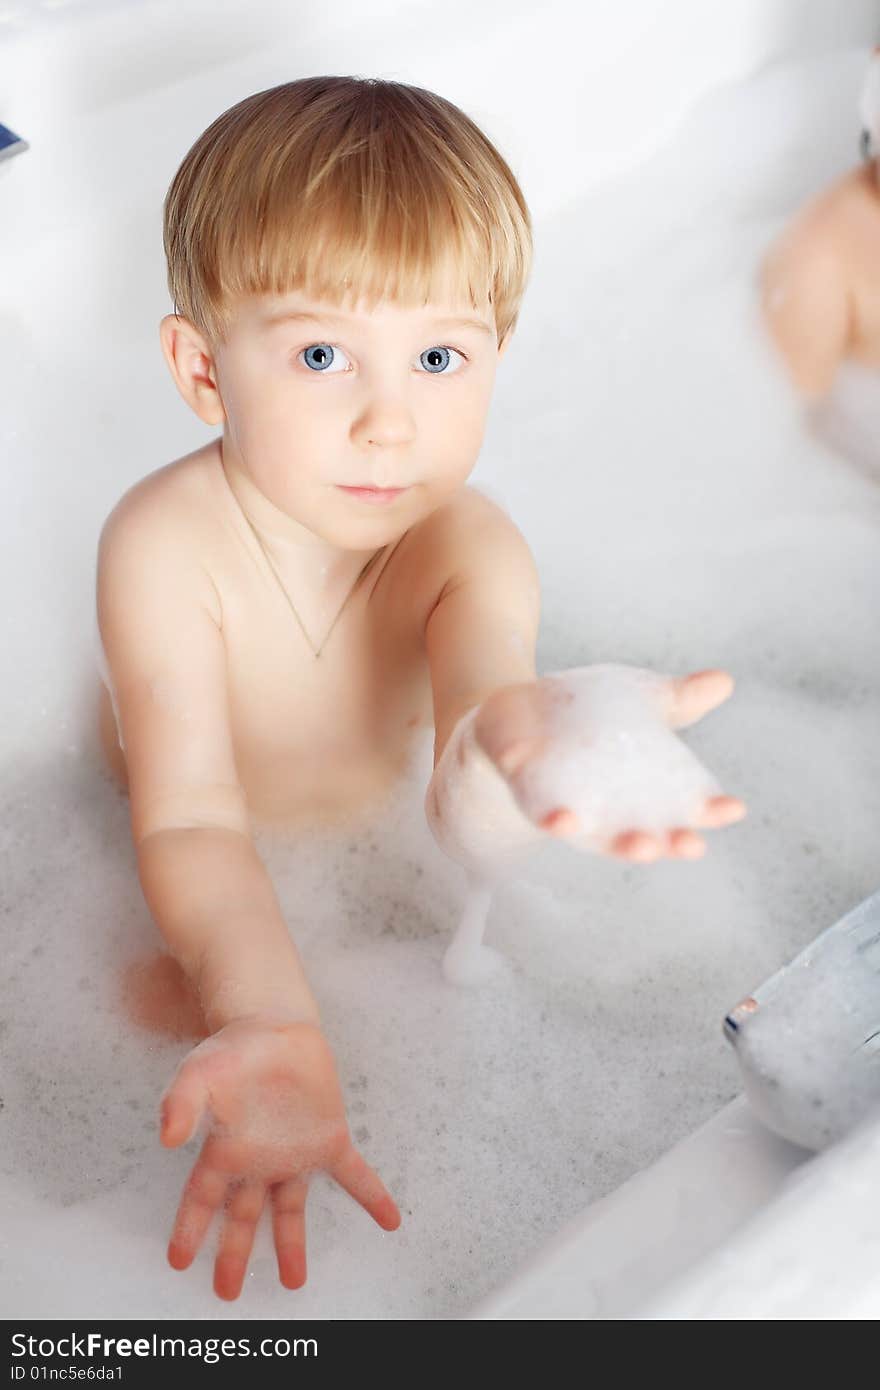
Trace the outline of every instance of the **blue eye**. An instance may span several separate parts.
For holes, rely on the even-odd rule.
[[[348,360],[340,348],[326,343],[318,343],[307,346],[297,357],[315,374],[338,374],[348,369]],[[434,346],[421,352],[419,360],[427,373],[437,375],[441,374],[450,375],[459,370],[467,359],[458,350],[444,346]],[[453,357],[459,360],[453,362]]]
[[[338,355],[342,362],[346,361],[345,356],[339,349],[325,343],[309,345],[301,354],[309,368],[316,372],[326,373],[335,362]],[[345,370],[344,366],[338,370]]]
[[[420,360],[422,364],[430,374],[444,374],[449,375],[460,369],[459,366],[454,366],[452,372],[444,370],[451,360],[450,354],[454,353],[462,362],[466,360],[456,349],[443,346],[434,346],[420,353]]]

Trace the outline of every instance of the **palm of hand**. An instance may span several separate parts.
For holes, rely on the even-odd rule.
[[[482,703],[473,728],[477,742],[507,780],[522,809],[531,814],[524,802],[523,786],[534,763],[552,748],[560,712],[574,699],[574,682],[610,668],[582,668],[497,690]],[[705,852],[705,843],[693,828],[721,827],[741,819],[746,813],[742,801],[725,795],[709,795],[687,824],[672,826],[662,835],[633,825],[612,835],[602,847],[605,852],[626,859],[649,861],[665,855],[681,858],[698,858]],[[678,680],[625,668],[615,668],[643,683],[643,697],[651,700],[658,720],[671,730],[692,724],[729,697],[734,685],[727,672],[710,669]],[[577,836],[581,825],[572,807],[561,803],[535,821],[541,829],[561,837]]]
[[[268,1195],[273,1209],[273,1229],[280,1281],[292,1289],[305,1283],[305,1207],[311,1173],[322,1168],[352,1195],[384,1229],[395,1229],[401,1218],[381,1180],[352,1145],[332,1054],[320,1030],[312,1024],[239,1019],[193,1050],[182,1064],[164,1096],[161,1142],[173,1148],[190,1138],[208,1109],[214,1121],[185,1187],[168,1250],[169,1263],[180,1270],[189,1266],[201,1245],[215,1211],[226,1209],[215,1268],[214,1289],[220,1297],[232,1299],[240,1292],[260,1215]]]

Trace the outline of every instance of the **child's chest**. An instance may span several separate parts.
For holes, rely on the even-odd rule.
[[[381,796],[401,773],[415,737],[433,722],[430,677],[422,636],[426,614],[421,612],[418,587],[407,572],[408,559],[399,547],[380,559],[346,597],[345,591],[321,606],[296,605],[295,596],[270,567],[241,552],[228,557],[212,573],[222,605],[231,726],[238,768],[254,816],[265,821],[290,823],[341,818]]]

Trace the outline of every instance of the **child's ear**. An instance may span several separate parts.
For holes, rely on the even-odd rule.
[[[160,339],[162,350],[180,394],[204,423],[211,425],[223,424],[226,415],[217,384],[214,360],[206,339],[190,321],[181,316],[170,314],[162,319],[160,325]]]

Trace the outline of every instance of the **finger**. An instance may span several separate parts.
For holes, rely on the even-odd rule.
[[[693,831],[685,828],[672,831],[669,835],[668,840],[669,853],[673,857],[688,859],[697,859],[703,857],[706,851],[705,841]]]
[[[160,1141],[166,1147],[173,1148],[188,1142],[197,1130],[209,1101],[209,1093],[198,1068],[184,1065],[175,1075],[162,1097],[160,1103]]]
[[[497,765],[504,774],[509,777],[520,771],[526,763],[540,755],[547,748],[547,739],[543,737],[518,738],[506,746],[496,739],[496,745],[501,748],[496,758]]]
[[[731,696],[734,688],[734,680],[727,671],[716,669],[710,669],[672,680],[668,698],[667,718],[671,728],[679,728],[691,725]]]
[[[539,821],[539,827],[551,834],[562,837],[574,834],[579,826],[578,816],[570,809],[559,807],[548,813]]]
[[[501,759],[509,759],[512,766],[503,770],[509,774],[516,770],[537,751],[545,732],[545,719],[534,681],[497,690],[482,703],[475,718],[474,735],[477,743],[490,758],[501,767]]]
[[[218,1297],[227,1300],[235,1300],[241,1291],[254,1241],[257,1225],[264,1206],[266,1189],[264,1183],[244,1181],[235,1188],[228,1204],[214,1271],[214,1290]]]
[[[214,1213],[223,1204],[228,1186],[228,1176],[206,1163],[201,1157],[195,1166],[185,1187],[178,1210],[167,1253],[168,1262],[176,1269],[185,1269],[191,1264],[201,1245]]]
[[[378,1175],[367,1163],[353,1145],[349,1145],[348,1150],[328,1172],[371,1216],[384,1230],[396,1230],[401,1221],[399,1210]]]
[[[747,809],[744,803],[737,798],[722,795],[707,799],[702,810],[694,819],[694,825],[699,828],[717,828],[738,822],[746,817]]]
[[[613,855],[637,862],[652,862],[661,857],[662,851],[660,844],[655,837],[639,831],[628,831],[620,834],[613,840],[608,848],[608,852]]]
[[[271,1192],[273,1211],[273,1233],[278,1265],[279,1279],[283,1286],[290,1289],[298,1289],[305,1284],[307,1275],[306,1250],[305,1208],[308,1191],[308,1182],[298,1179],[290,1179],[276,1185]]]

